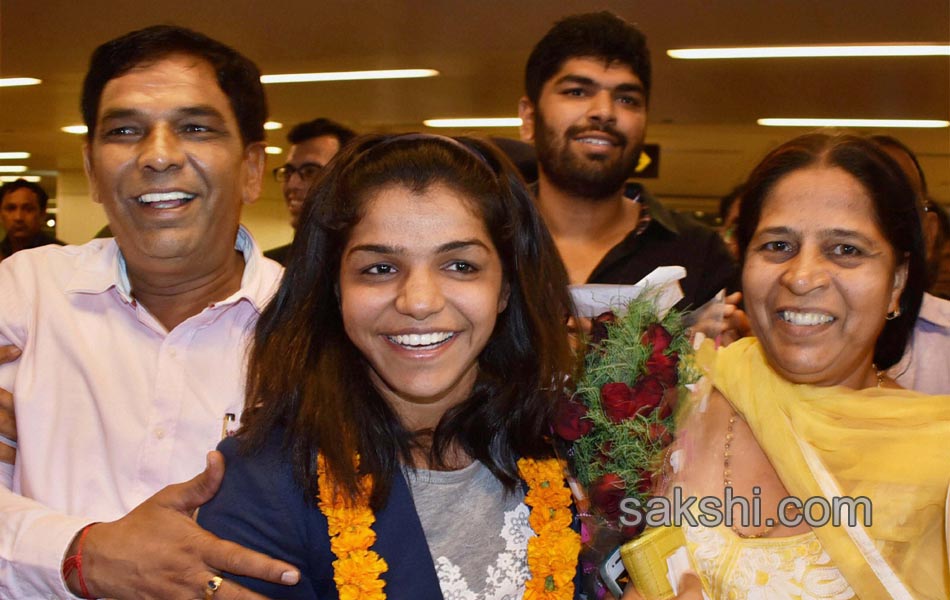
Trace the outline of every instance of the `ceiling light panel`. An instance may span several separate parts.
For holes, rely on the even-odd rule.
[[[667,50],[667,55],[679,59],[737,59],[760,58],[812,58],[835,57],[889,57],[926,56],[950,56],[950,44],[870,44],[866,45],[815,45],[793,46],[736,47],[678,49]]]
[[[756,120],[759,125],[785,127],[843,127],[866,128],[942,128],[950,126],[950,121],[942,120],[877,119],[842,119],[826,118],[822,119],[810,118],[764,118]]]
[[[433,77],[439,75],[438,70],[428,69],[398,69],[392,70],[350,71],[338,72],[307,73],[263,75],[260,79],[263,84],[317,82],[392,79],[422,78]]]

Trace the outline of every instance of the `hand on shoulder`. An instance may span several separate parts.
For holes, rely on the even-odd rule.
[[[224,474],[223,457],[217,452],[211,452],[205,471],[186,482],[165,487],[125,516],[113,522],[96,524],[89,528],[83,547],[82,576],[92,597],[126,598],[163,600],[202,598],[211,579],[223,572],[289,585],[296,584],[300,576],[298,568],[218,538],[195,523],[193,516],[196,509],[215,496]],[[224,581],[214,600],[265,600],[263,596],[251,592],[230,581]],[[75,570],[67,582],[70,590],[78,594],[81,590]],[[78,535],[67,554],[71,556],[78,552]]]

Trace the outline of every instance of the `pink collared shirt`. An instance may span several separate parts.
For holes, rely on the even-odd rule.
[[[903,387],[928,394],[950,394],[950,301],[925,293],[913,332],[901,361],[889,370],[889,374]]]
[[[246,229],[240,229],[235,248],[244,254],[246,264],[240,290],[168,331],[131,296],[123,259],[114,240],[94,240],[82,246],[48,247],[21,252],[0,263],[0,344],[14,344],[24,351],[18,361],[0,367],[0,386],[14,394],[19,444],[11,491],[0,485],[0,598],[71,597],[59,573],[64,554],[77,531],[90,522],[115,520],[168,484],[184,481],[204,470],[205,456],[220,440],[227,413],[240,417],[244,399],[245,351],[256,319],[277,288],[283,269],[263,256]]]

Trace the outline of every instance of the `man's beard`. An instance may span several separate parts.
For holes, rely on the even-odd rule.
[[[562,137],[547,126],[541,114],[537,111],[535,129],[535,145],[539,163],[544,174],[554,186],[571,195],[596,200],[609,198],[622,189],[628,177],[632,175],[640,154],[639,147],[626,158],[622,152],[629,140],[612,126],[595,124],[570,127]],[[570,148],[570,141],[583,133],[595,131],[602,132],[612,136],[614,141],[621,150],[621,157],[617,159],[599,156],[591,158],[581,156]]]

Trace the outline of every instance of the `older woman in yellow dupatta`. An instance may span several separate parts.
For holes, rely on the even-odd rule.
[[[872,504],[871,527],[824,526],[812,528],[824,549],[860,598],[901,598],[903,589],[914,598],[948,598],[947,552],[944,537],[944,516],[950,465],[950,396],[927,396],[906,390],[874,387],[860,390],[840,386],[824,387],[794,384],[779,376],[769,365],[760,343],[749,337],[720,351],[714,375],[715,385],[744,418],[790,494],[799,498],[868,497]]]
[[[769,154],[753,172],[741,201],[738,237],[742,257],[745,304],[756,339],[745,339],[717,352],[711,375],[715,390],[704,406],[686,419],[682,443],[686,461],[678,482],[688,496],[725,498],[725,491],[761,502],[762,522],[686,528],[691,556],[708,593],[717,598],[950,599],[950,581],[945,534],[945,503],[950,475],[950,397],[925,396],[899,388],[884,371],[899,360],[917,316],[924,284],[923,251],[919,218],[911,188],[897,164],[872,143],[858,137],[811,134],[787,142]],[[861,510],[855,526],[810,525],[780,501],[789,495],[800,499],[869,498],[871,524],[865,527]]]

